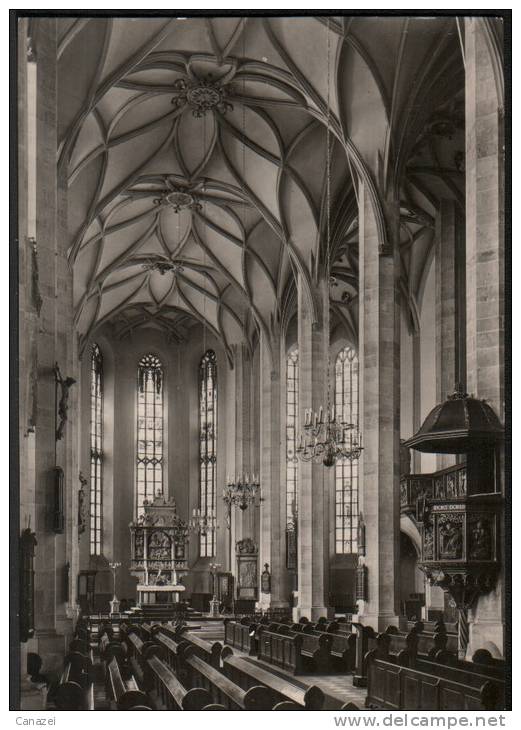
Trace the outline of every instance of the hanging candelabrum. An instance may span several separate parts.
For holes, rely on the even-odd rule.
[[[190,519],[188,523],[188,529],[201,535],[205,536],[215,531],[219,527],[214,509],[210,509],[205,512],[198,508],[199,509],[194,508]]]
[[[299,458],[303,461],[322,462],[324,466],[331,467],[338,461],[344,459],[354,460],[358,459],[363,449],[362,444],[362,437],[355,424],[349,423],[336,417],[334,406],[327,408],[324,416],[324,410],[321,405],[318,412],[314,412],[310,409],[305,409],[305,420],[296,451]]]
[[[223,489],[222,498],[227,507],[227,525],[230,529],[230,524],[231,510],[233,506],[237,507],[243,511],[253,504],[260,489],[259,475],[246,473],[242,475],[236,475],[232,478],[228,474],[226,487]]]
[[[113,598],[110,602],[111,614],[119,613],[120,602],[117,598],[116,593],[116,575],[117,571],[121,566],[121,562],[109,562],[109,566],[112,572],[113,576]]]

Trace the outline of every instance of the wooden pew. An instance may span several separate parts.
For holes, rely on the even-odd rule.
[[[61,675],[58,686],[54,694],[54,701],[58,710],[93,710],[92,676],[90,670],[90,660],[82,655],[73,652],[66,656],[64,664],[64,669]]]
[[[69,651],[76,651],[87,656],[90,652],[90,645],[89,641],[83,639],[75,638],[69,643]]]
[[[505,677],[505,668],[503,660],[499,660],[499,664],[486,664],[483,660],[479,662],[471,661],[461,660],[455,655],[446,651],[439,651],[431,659],[435,662],[443,665],[447,665],[467,671],[482,674],[488,677],[503,680]],[[484,655],[478,655],[478,658]],[[474,653],[473,660],[475,655]]]
[[[258,643],[257,647],[259,659],[279,667],[295,675],[304,672],[303,660],[301,653],[303,638],[303,634],[296,633],[292,635],[288,635],[288,633],[281,633],[269,630],[263,626],[261,626],[258,635]]]
[[[228,618],[224,619],[225,632],[224,643],[232,646],[251,655],[256,655],[257,643],[256,635],[258,624],[250,621],[248,618],[243,618],[238,622]]]
[[[220,666],[220,656],[222,648],[222,644],[218,641],[209,642],[201,638],[191,631],[186,627],[182,627],[178,632],[174,632],[173,638],[178,641],[184,640],[194,647],[196,654],[209,663],[213,667],[218,669]],[[163,626],[163,631],[171,636],[171,630]]]
[[[500,658],[494,658],[488,650],[484,649],[479,649],[472,655],[472,662],[477,664],[492,668],[492,667],[496,668],[504,673],[506,668],[505,660]]]
[[[118,710],[152,709],[146,694],[140,690],[136,680],[133,675],[129,672],[119,663],[117,658],[114,656],[107,662],[106,669],[106,681],[108,693],[113,699],[116,704]]]
[[[355,632],[356,639],[355,652],[355,662],[353,680],[353,686],[360,687],[367,687],[367,663],[366,658],[368,652],[376,647],[376,639],[377,635],[374,631],[372,627],[364,625],[355,621],[352,625]]]
[[[197,687],[190,689],[186,689],[168,666],[155,655],[151,655],[146,662],[147,668],[144,672],[147,676],[147,686],[154,686],[156,693],[165,709],[170,710],[198,711],[203,710],[225,710],[224,705],[216,705],[213,701],[211,694],[205,689]]]
[[[477,711],[498,709],[496,705],[497,699],[496,689],[488,682],[479,687],[462,684],[451,679],[419,671],[415,669],[398,665],[378,658],[378,650],[371,650],[367,657],[368,691],[366,702],[367,707],[380,709],[426,711],[430,710],[443,711]]]
[[[267,631],[278,635],[299,636],[302,638],[301,645],[301,656],[303,669],[307,671],[321,673],[326,673],[334,671],[334,664],[331,652],[334,634],[330,634],[315,630],[314,625],[307,621],[289,626],[282,624],[269,624]]]
[[[156,656],[162,660],[166,653],[164,648],[159,644],[152,641],[143,641],[137,633],[133,630],[125,630],[122,639],[126,644],[131,668],[140,686],[146,690],[150,689],[146,681],[148,675],[145,673],[144,663],[152,656]]]
[[[406,622],[409,632],[414,632],[418,634],[419,641],[418,648],[418,653],[430,656],[434,656],[437,651],[446,650],[456,655],[458,651],[458,638],[457,634],[447,632],[445,624],[441,621],[431,622],[415,621],[417,622]]]
[[[489,707],[493,709],[500,709],[504,708],[505,698],[505,682],[499,679],[493,678],[475,671],[449,666],[443,666],[435,662],[417,658],[413,668],[424,673],[442,677],[460,684],[479,689],[487,685],[487,693],[486,702]]]
[[[182,652],[189,646],[188,642],[184,640],[176,641],[168,635],[162,631],[158,631],[155,635],[154,639],[156,643],[160,645],[165,649],[166,657],[166,661],[168,665],[181,680],[184,669],[182,665]]]
[[[447,634],[443,633],[429,634],[419,632],[417,626],[412,629],[408,634],[401,633],[395,626],[389,626],[384,633],[392,637],[391,647],[396,647],[390,649],[390,653],[397,653],[395,648],[400,647],[408,650],[409,654],[413,656],[417,654],[427,657],[433,657],[439,651],[446,650],[447,642]]]
[[[222,671],[227,677],[244,689],[248,689],[258,685],[267,687],[279,698],[280,702],[288,701],[298,708],[308,710],[321,710],[325,700],[324,692],[318,687],[313,685],[307,688],[300,687],[240,657],[234,655],[229,647],[225,646],[221,654],[223,667]]]
[[[293,624],[290,628],[305,633],[318,635],[325,633],[332,636],[332,642],[329,650],[330,658],[330,669],[333,671],[351,671],[355,668],[356,650],[356,635],[351,632],[351,624],[349,624],[349,633],[347,633],[347,624],[341,629],[339,622],[333,621],[328,621],[326,618],[317,620],[316,624],[307,623],[301,624]]]
[[[401,666],[413,666],[417,654],[418,636],[414,631],[406,635],[398,633],[395,627],[388,627],[385,632],[377,635],[375,648],[373,650],[378,658],[398,664]]]
[[[208,690],[213,696],[215,703],[224,705],[228,710],[239,710],[262,711],[275,709],[278,702],[272,691],[264,686],[255,686],[245,691],[220,672],[197,655],[195,646],[190,646],[185,650],[183,659],[189,670],[189,683],[191,687],[201,687]]]
[[[119,657],[120,659],[124,659],[126,655],[125,647],[121,642],[110,639],[105,633],[100,640],[99,645],[99,652],[100,658],[104,661],[109,661],[114,657]]]

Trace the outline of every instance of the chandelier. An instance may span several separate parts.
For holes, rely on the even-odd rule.
[[[163,275],[169,272],[176,274],[183,272],[184,268],[180,263],[169,259],[165,256],[157,255],[157,256],[150,258],[142,264],[142,268],[149,271],[156,271]]]
[[[219,528],[215,514],[215,510],[211,509],[206,512],[202,512],[201,509],[194,509],[188,523],[188,529],[201,535],[205,536],[213,532]]]
[[[329,340],[326,345],[327,361],[326,379],[327,385],[327,405],[324,419],[324,410],[321,405],[318,412],[306,408],[303,428],[295,451],[301,461],[321,463],[328,468],[335,465],[337,461],[347,459],[352,461],[359,458],[362,450],[361,435],[355,425],[343,420],[343,412],[340,419],[336,418],[334,404],[331,403],[330,358]],[[329,72],[330,64],[330,32],[328,19],[327,43],[328,69],[327,89],[326,164],[326,232],[325,280],[328,285],[328,298],[330,298],[329,288],[338,285],[336,278],[331,275],[331,223],[330,219],[331,203],[331,145],[330,141],[331,127],[330,84]]]
[[[222,498],[228,509],[228,516],[230,516],[232,506],[238,507],[243,511],[247,509],[249,505],[253,504],[260,488],[260,483],[258,475],[252,474],[250,480],[250,476],[247,472],[245,475],[237,475],[233,478],[227,477],[227,484],[223,491]]]
[[[342,420],[337,420],[334,407],[326,409],[326,419],[321,405],[318,412],[314,412],[310,409],[305,409],[305,421],[296,452],[302,461],[322,462],[324,466],[331,467],[339,460],[347,459],[352,460],[358,459],[362,450],[362,438],[355,425]]]

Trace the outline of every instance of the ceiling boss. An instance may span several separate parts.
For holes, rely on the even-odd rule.
[[[233,110],[233,104],[227,100],[229,89],[218,80],[212,80],[211,75],[204,79],[194,78],[190,80],[184,79],[179,79],[174,83],[175,95],[172,100],[172,104],[177,108],[187,105],[192,109],[192,115],[197,118],[205,116],[208,111],[217,111],[222,114],[226,114],[229,111]]]

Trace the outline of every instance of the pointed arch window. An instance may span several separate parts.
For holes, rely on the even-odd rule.
[[[137,408],[137,441],[136,464],[136,512],[137,516],[143,513],[143,502],[154,498],[157,493],[163,493],[163,474],[164,454],[163,433],[164,429],[163,402],[163,367],[161,361],[154,354],[148,354],[141,358],[138,367]]]
[[[345,459],[337,461],[335,468],[335,553],[340,554],[356,553],[358,549],[357,542],[358,516],[358,459],[352,460]],[[359,422],[359,403],[358,392],[359,370],[358,354],[352,347],[345,347],[338,353],[335,363],[335,410],[338,418],[341,414],[343,421],[353,424],[358,430]]]
[[[93,344],[91,352],[91,371],[90,410],[90,555],[101,555],[102,549],[102,510],[103,506],[102,495],[103,463],[103,359],[101,351],[97,344]]]
[[[202,515],[209,516],[215,515],[216,507],[216,463],[217,415],[217,367],[216,356],[214,350],[208,350],[201,359],[199,370],[199,423],[200,445],[200,510]],[[215,530],[208,530],[206,534],[200,533],[200,557],[215,557]]]
[[[298,349],[294,348],[288,355],[286,363],[286,511],[287,527],[292,530],[295,526],[295,516],[297,512],[297,492],[298,462],[296,452],[296,433],[298,418],[299,359]]]

